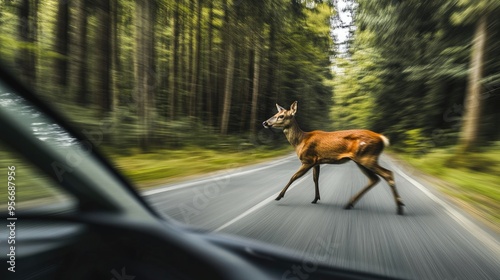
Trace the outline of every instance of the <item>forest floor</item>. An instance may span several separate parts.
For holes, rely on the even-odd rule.
[[[397,155],[391,153],[392,156],[402,159],[410,165],[423,173],[422,176],[439,190],[447,195],[454,203],[474,216],[496,232],[500,234],[500,145],[495,145],[486,150],[463,156],[457,158],[454,148],[442,149],[435,149],[423,155],[415,156],[398,153]]]

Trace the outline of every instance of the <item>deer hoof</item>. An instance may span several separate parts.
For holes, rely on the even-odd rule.
[[[315,204],[316,204],[318,200],[321,200],[318,198],[316,199],[315,199],[310,203]]]
[[[277,201],[279,201],[282,197],[283,196],[279,196],[274,199]]]
[[[353,207],[355,206],[351,203],[349,203],[343,208],[347,210],[354,208]]]
[[[404,215],[404,211],[402,205],[399,205],[397,209],[397,214],[400,215]]]
[[[405,206],[405,205],[400,197],[397,197],[396,202],[396,203],[398,207]]]

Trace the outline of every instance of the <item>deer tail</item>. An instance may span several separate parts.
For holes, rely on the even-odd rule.
[[[380,135],[380,137],[382,140],[384,144],[384,147],[388,147],[390,144],[390,142],[388,138],[383,135]]]

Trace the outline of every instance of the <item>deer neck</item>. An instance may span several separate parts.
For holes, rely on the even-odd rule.
[[[291,145],[295,147],[301,143],[304,137],[305,132],[301,130],[295,118],[293,118],[288,126],[284,127],[283,131],[287,139]]]

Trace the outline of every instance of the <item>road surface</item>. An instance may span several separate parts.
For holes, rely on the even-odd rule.
[[[500,279],[500,249],[499,236],[478,225],[470,216],[448,203],[445,197],[412,176],[412,172],[399,166],[396,161],[385,155],[381,159],[381,165],[394,171],[398,190],[406,205],[404,217],[396,215],[396,207],[389,186],[383,180],[364,196],[352,210],[344,210],[343,207],[353,195],[367,183],[367,179],[352,161],[342,165],[322,165],[320,177],[321,200],[316,204],[310,204],[314,197],[314,186],[311,171],[295,182],[280,202],[274,199],[300,165],[296,156],[288,156],[275,161],[243,168],[237,168],[209,175],[204,178],[173,185],[162,186],[144,193],[147,200],[161,213],[175,220],[204,229],[251,238],[293,250],[300,257],[311,260],[320,260],[334,266],[372,272],[379,274],[411,279]],[[306,279],[308,275],[284,275],[284,279]]]

